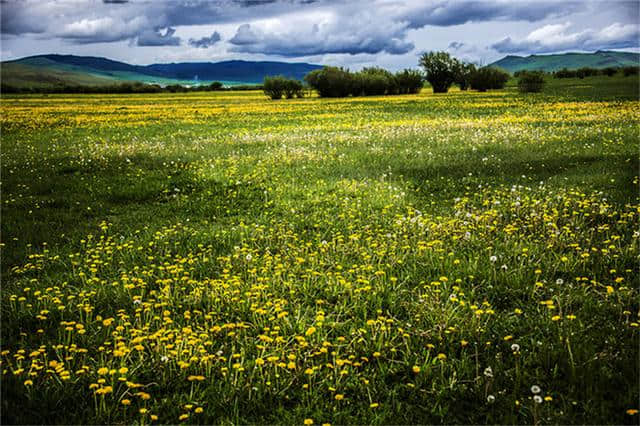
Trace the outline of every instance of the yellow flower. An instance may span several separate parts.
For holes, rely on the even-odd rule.
[[[203,412],[204,411],[202,407],[198,407],[194,410],[196,414],[197,412],[198,414]]]
[[[439,353],[437,356],[437,360],[438,359],[442,361],[446,360],[447,356],[443,353]]]
[[[626,414],[630,415],[634,415],[638,414],[639,410],[637,409],[628,409],[627,411],[626,409]]]
[[[305,333],[306,336],[310,336],[315,333],[316,329],[316,328],[312,326],[308,328]]]
[[[121,402],[121,404],[127,406],[131,404],[131,401],[128,399],[123,399]]]
[[[180,415],[179,417],[179,421],[181,421],[185,420],[189,418],[189,414],[185,414],[187,413]]]
[[[265,361],[261,358],[257,358],[255,361],[256,365],[261,366],[265,364]]]
[[[336,394],[335,396],[335,400],[340,401],[344,399],[344,395],[342,394]]]
[[[104,375],[108,374],[109,370],[109,369],[105,367],[101,367],[103,368],[98,369],[97,373],[100,375]]]
[[[141,414],[145,414],[149,411],[145,408],[141,408],[140,410],[139,408],[139,413]]]
[[[415,366],[415,364],[412,368],[413,373],[417,374],[420,373],[421,370],[419,366]]]
[[[33,381],[31,380],[25,380],[24,382],[24,386],[29,386],[33,385]]]
[[[304,425],[312,425],[314,423],[313,419],[309,418],[305,419],[304,420]]]
[[[370,404],[370,408],[374,409],[375,408],[379,407],[379,403],[375,402]]]
[[[123,375],[127,373],[128,372],[128,368],[126,367],[122,367],[117,371],[122,375]]]

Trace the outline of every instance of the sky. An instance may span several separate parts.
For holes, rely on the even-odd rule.
[[[100,56],[135,64],[208,61],[214,62],[233,59],[302,62],[341,66],[356,70],[366,66],[380,66],[393,70],[416,68],[420,53],[442,49],[461,59],[481,65],[490,63],[507,55],[526,55],[576,51],[617,50],[640,51],[640,0],[525,1],[519,0],[466,1],[412,0],[70,0],[0,0],[0,57],[5,60],[40,54],[52,53]]]

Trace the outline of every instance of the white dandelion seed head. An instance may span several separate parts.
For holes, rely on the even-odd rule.
[[[543,398],[539,395],[535,395],[533,398],[534,401],[538,404],[542,403],[543,402]]]
[[[491,256],[490,256],[489,260],[494,263],[498,260],[497,256],[493,255]]]
[[[531,392],[534,394],[539,394],[541,392],[541,388],[537,385],[532,385],[531,388]]]
[[[495,396],[493,395],[488,395],[487,398],[487,402],[490,403],[494,403],[495,401]]]
[[[520,350],[520,346],[517,344],[515,343],[511,345],[511,350],[514,352],[519,352]]]
[[[493,372],[491,367],[490,366],[486,368],[485,369],[483,374],[485,374],[483,375],[490,378],[493,377]]]

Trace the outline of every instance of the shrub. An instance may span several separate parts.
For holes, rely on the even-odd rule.
[[[471,77],[476,70],[475,64],[460,62],[457,67],[455,73],[455,83],[459,86],[460,90],[467,90],[470,84]]]
[[[597,75],[598,71],[598,70],[593,68],[587,67],[583,67],[576,70],[576,76],[581,79],[588,77]]]
[[[576,76],[576,71],[574,70],[569,70],[566,68],[562,68],[564,69],[559,70],[554,73],[554,77],[557,78],[575,78]]]
[[[470,80],[470,88],[483,92],[489,89],[503,89],[510,76],[505,72],[497,68],[489,67],[484,67],[478,69],[472,73]]]
[[[617,73],[618,69],[614,67],[606,67],[608,68],[604,68],[600,71],[602,75],[605,75],[611,77]]]
[[[523,93],[530,92],[541,92],[543,88],[545,83],[544,74],[543,72],[534,72],[523,72],[519,73],[518,86],[519,91]]]
[[[346,69],[326,66],[319,70],[315,70],[309,73],[305,77],[305,81],[313,88],[317,91],[319,96],[324,97],[345,97],[352,93],[353,87],[353,75]]]
[[[302,98],[304,95],[304,88],[301,82],[295,79],[285,79],[284,86],[284,92],[286,99],[290,99],[294,97]]]
[[[281,99],[285,92],[285,87],[287,83],[287,79],[282,76],[275,76],[271,77],[265,77],[263,83],[263,92],[269,97],[273,100]]]
[[[395,74],[395,79],[397,90],[399,94],[412,94],[419,93],[423,86],[423,81],[424,77],[421,72],[414,70],[406,69],[402,71]]]
[[[213,81],[209,86],[209,90],[215,91],[218,90],[222,89],[223,85],[222,83],[218,81]]]
[[[623,74],[625,77],[633,75],[638,75],[640,70],[640,68],[637,66],[628,66],[621,69],[623,70]]]
[[[434,93],[446,93],[453,83],[455,82],[456,72],[459,68],[459,61],[445,52],[429,52],[422,55],[419,61],[419,65],[424,69],[426,76],[426,80],[431,84]]]
[[[397,92],[395,77],[389,71],[376,67],[366,68],[354,75],[354,83],[352,93],[355,97],[360,94],[360,92],[366,96],[373,96],[378,95],[393,94]]]

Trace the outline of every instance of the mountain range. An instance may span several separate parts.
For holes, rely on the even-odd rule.
[[[526,57],[510,55],[490,64],[490,66],[496,66],[510,72],[514,72],[522,70],[531,70],[554,71],[565,68],[570,69],[575,69],[584,67],[599,68],[613,67],[636,66],[640,65],[640,54],[631,52],[603,51],[597,51],[593,53],[573,53],[538,55],[531,55]]]
[[[2,84],[19,88],[44,88],[63,85],[87,85],[96,86],[135,81],[164,85],[175,84],[192,85],[217,81],[229,86],[261,83],[265,76],[280,75],[301,80],[309,72],[322,67],[319,65],[304,63],[268,62],[257,62],[234,60],[214,63],[210,62],[194,62],[142,65],[133,65],[100,57],[50,54],[27,57],[0,63]],[[510,55],[490,64],[512,72],[523,70],[536,70],[553,71],[564,68],[573,69],[584,67],[603,68],[608,67],[637,66],[640,62],[640,54],[630,52],[599,51],[592,53],[573,53],[521,56]]]
[[[1,63],[2,83],[14,87],[48,87],[54,85],[106,85],[128,81],[137,81],[164,85],[173,84],[183,84],[190,85],[219,81],[228,86],[243,84],[257,84],[262,82],[265,76],[282,75],[291,78],[301,79],[309,72],[322,67],[321,65],[302,63],[270,62],[257,62],[234,60],[214,63],[210,62],[196,62],[142,65],[133,65],[100,57],[49,54],[33,56]]]

